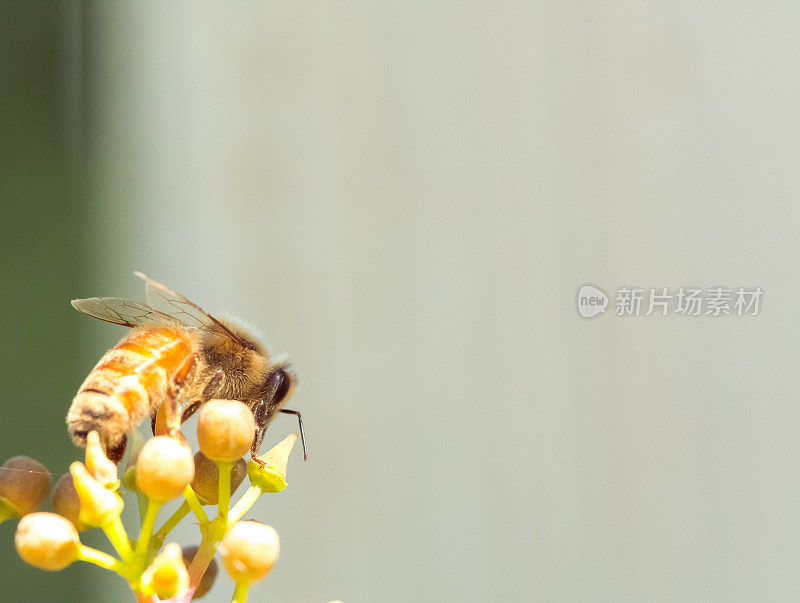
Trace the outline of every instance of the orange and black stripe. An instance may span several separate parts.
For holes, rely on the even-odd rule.
[[[174,395],[176,386],[186,379],[194,361],[191,337],[180,328],[160,327],[133,331],[104,355],[85,380],[74,400],[67,418],[73,440],[82,446],[89,431],[97,430],[108,447],[113,447],[155,407]]]

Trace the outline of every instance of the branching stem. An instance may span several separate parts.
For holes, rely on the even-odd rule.
[[[218,517],[223,517],[227,518],[230,503],[231,475],[233,466],[233,462],[216,462],[219,471],[218,490]]]
[[[236,584],[231,603],[246,603],[247,594],[250,584],[241,581],[236,583]]]
[[[150,498],[141,528],[139,539],[137,541],[135,549],[136,554],[142,558],[146,558],[158,512],[163,503]]]
[[[191,485],[187,485],[184,491],[184,497],[190,508],[197,518],[201,525],[209,523],[209,519],[204,510],[202,505],[199,500]]]
[[[124,560],[130,557],[132,551],[128,537],[119,515],[115,515],[112,519],[101,526],[108,538],[120,557]]]
[[[122,562],[106,553],[85,545],[81,544],[79,550],[78,559],[87,562],[92,563],[106,569],[119,573],[122,568]]]
[[[240,499],[228,513],[228,524],[232,525],[239,521],[244,515],[255,503],[264,491],[258,486],[252,484]]]
[[[188,502],[185,500],[158,530],[153,536],[153,543],[159,548],[167,536],[191,510]]]

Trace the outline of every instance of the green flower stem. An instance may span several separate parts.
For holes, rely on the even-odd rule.
[[[194,513],[201,525],[209,523],[209,519],[204,510],[196,494],[192,489],[191,485],[187,485],[184,491],[184,496],[192,512]]]
[[[252,484],[228,514],[228,524],[232,525],[238,521],[255,503],[263,493],[263,489],[258,486]]]
[[[229,509],[231,489],[231,474],[233,466],[233,462],[220,462],[216,462],[219,471],[218,490],[218,517],[227,517]]]
[[[246,603],[247,594],[250,584],[242,581],[241,581],[236,583],[236,584],[231,603]]]
[[[119,515],[115,515],[112,519],[101,526],[112,545],[123,560],[128,558],[131,555],[132,551],[128,537],[123,526]]]
[[[136,492],[140,526],[142,526],[146,515],[146,511],[148,506],[148,499],[146,495],[141,491],[137,490]]]
[[[228,528],[226,520],[217,516],[214,521],[201,525],[202,538],[197,553],[189,566],[188,571],[190,582],[190,590],[196,588],[215,554]]]
[[[160,545],[166,537],[180,522],[191,510],[188,502],[184,500],[184,501],[178,508],[153,536],[153,541],[160,550]]]
[[[97,565],[105,569],[118,572],[122,569],[122,562],[103,552],[85,545],[81,544],[79,546],[78,559],[84,561]]]
[[[135,549],[136,554],[142,557],[146,557],[148,550],[158,512],[163,503],[150,498],[145,516],[142,524],[139,538],[137,541]]]

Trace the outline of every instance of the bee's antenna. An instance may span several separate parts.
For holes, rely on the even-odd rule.
[[[291,414],[296,416],[298,420],[301,439],[302,445],[303,447],[304,461],[308,460],[306,441],[304,433],[303,425],[300,412],[294,410],[284,409],[280,409],[280,413]]]

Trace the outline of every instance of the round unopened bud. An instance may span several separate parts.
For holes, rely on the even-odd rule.
[[[256,424],[251,410],[242,402],[231,400],[211,400],[203,405],[200,411],[197,430],[199,446],[204,455],[212,461],[225,462],[233,462],[240,458],[249,451],[255,436]]]
[[[18,553],[23,560],[36,567],[46,570],[61,570],[77,558],[80,546],[78,532],[72,523],[59,515],[49,513],[39,512],[27,515],[21,519],[17,527],[15,542]]]
[[[147,441],[141,450],[137,459],[135,476],[137,487],[146,495],[157,501],[163,502],[171,500],[182,494],[185,488],[192,480],[194,476],[194,465],[191,450],[187,444],[167,436],[156,436]]]
[[[57,514],[69,520],[80,531],[88,528],[79,520],[80,504],[80,499],[77,492],[72,475],[67,473],[62,475],[56,485],[52,498],[53,511]]]
[[[240,521],[228,531],[223,540],[220,550],[221,556],[226,570],[233,580],[237,582],[251,583],[263,579],[269,572],[277,559],[279,552],[279,539],[277,531],[272,527],[256,521]]]
[[[191,485],[202,504],[216,505],[218,501],[219,487],[219,466],[198,451],[194,456],[195,475]],[[233,494],[247,474],[247,465],[244,459],[240,458],[233,464],[231,476],[231,494]]]
[[[201,598],[212,588],[218,572],[218,566],[215,560],[212,559],[206,569],[202,577],[199,582],[193,595],[193,599]],[[198,550],[198,546],[190,546],[188,547],[183,547],[181,552],[184,564],[188,569]]]
[[[45,466],[36,460],[26,456],[15,456],[7,460],[0,468],[0,505],[5,506],[11,514],[20,516],[35,511],[50,490],[51,482],[50,474]]]
[[[185,594],[189,587],[189,576],[181,555],[181,549],[177,543],[170,543],[165,548],[153,561],[147,569],[142,573],[141,582],[142,591],[148,594],[155,594],[161,599],[167,599]]]

